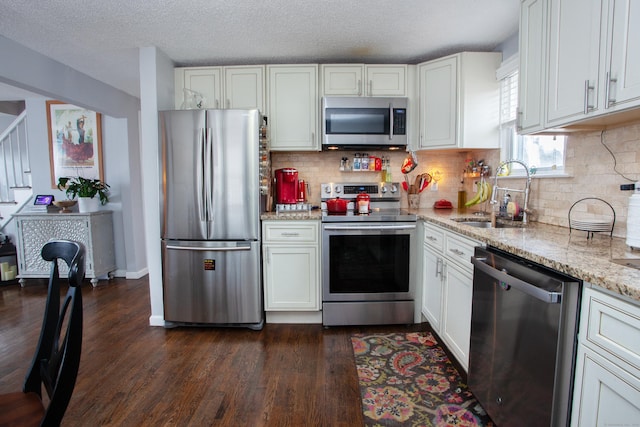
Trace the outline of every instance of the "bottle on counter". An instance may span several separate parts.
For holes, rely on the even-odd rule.
[[[466,209],[465,205],[466,201],[466,191],[461,187],[458,192],[458,210],[464,211]]]

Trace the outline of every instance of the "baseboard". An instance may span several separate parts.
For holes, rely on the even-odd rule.
[[[149,271],[147,267],[145,267],[145,268],[136,272],[127,272],[122,276],[117,276],[120,277],[124,277],[127,279],[139,279],[143,277],[149,273]]]
[[[322,324],[322,311],[306,312],[270,312],[266,311],[266,323],[270,323],[277,324],[275,323],[292,324]]]
[[[157,326],[164,327],[165,325],[165,321],[163,317],[164,316],[155,315],[153,315],[149,317],[149,325],[152,326]]]

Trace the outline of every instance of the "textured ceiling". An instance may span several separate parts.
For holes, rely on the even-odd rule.
[[[241,64],[355,62],[378,63],[413,63],[464,50],[492,50],[518,30],[518,0],[254,0],[0,0],[0,34],[135,96],[139,96],[138,47],[156,46],[178,65],[226,65]]]

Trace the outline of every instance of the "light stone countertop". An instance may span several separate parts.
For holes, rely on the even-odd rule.
[[[622,238],[611,237],[606,233],[594,233],[593,239],[588,239],[585,231],[570,230],[566,228],[539,223],[530,223],[524,228],[477,228],[452,220],[458,218],[484,219],[471,213],[459,212],[455,209],[450,210],[420,209],[415,212],[419,220],[435,224],[483,242],[489,245],[548,267],[624,296],[636,303],[640,304],[640,270],[613,263],[611,259],[631,258],[640,259],[640,251],[631,251]],[[289,213],[278,215],[274,213],[266,213],[261,216],[262,220],[321,220],[321,211],[313,211],[309,213]]]
[[[640,270],[613,263],[611,259],[629,258],[636,259],[640,258],[640,251],[632,252],[622,238],[610,237],[608,233],[594,233],[593,239],[587,239],[587,232],[581,231],[539,223],[529,223],[523,228],[477,228],[452,220],[456,218],[479,218],[470,213],[460,213],[455,210],[420,209],[417,213],[419,219],[436,224],[459,233],[481,241],[489,245],[524,258],[630,298],[640,304]]]
[[[279,215],[275,212],[268,212],[261,214],[261,220],[321,220],[322,213],[318,208],[317,210],[307,211],[303,211],[297,212],[298,211],[281,212]]]

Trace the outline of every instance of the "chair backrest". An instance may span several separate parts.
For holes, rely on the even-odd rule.
[[[44,245],[41,252],[43,259],[51,262],[51,271],[49,279],[48,292],[43,322],[37,349],[23,387],[24,392],[34,392],[42,397],[42,385],[46,389],[49,400],[41,425],[58,425],[61,421],[70,400],[75,384],[79,367],[82,343],[82,327],[83,319],[81,287],[85,274],[85,247],[80,243],[68,240],[51,240]],[[68,280],[69,288],[61,308],[60,281],[58,267],[58,259],[65,261],[69,268]]]

